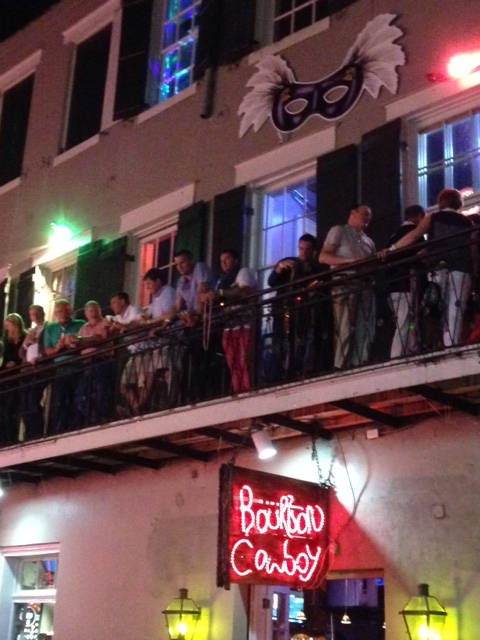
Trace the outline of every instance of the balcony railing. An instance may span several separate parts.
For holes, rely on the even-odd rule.
[[[97,343],[86,352],[84,345],[55,357],[0,372],[0,447],[82,428],[279,385],[315,378],[334,372],[339,376],[354,368],[437,352],[480,340],[480,311],[469,256],[476,254],[476,235],[469,232],[391,253],[384,259],[374,258],[298,280],[274,290],[266,290],[228,304],[220,303],[203,309],[194,326],[185,327],[178,321],[168,326],[155,324],[138,328]],[[460,263],[469,264],[465,271],[456,269]]]

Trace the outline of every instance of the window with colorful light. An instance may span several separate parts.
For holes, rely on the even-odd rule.
[[[262,245],[259,249],[258,263],[259,269],[259,279],[262,287],[266,287],[268,277],[275,263],[287,256],[297,256],[297,250],[298,238],[307,232],[316,236],[316,211],[317,207],[316,194],[316,177],[308,178],[283,187],[266,192],[263,196],[260,236],[262,240]]]
[[[423,206],[428,207],[435,205],[438,193],[444,188],[454,188],[462,191],[465,196],[472,196],[480,191],[480,113],[470,113],[462,116],[452,121],[442,123],[437,126],[419,134],[418,141],[418,179],[419,201]]]
[[[166,0],[163,4],[162,27],[158,37],[160,41],[157,54],[149,63],[150,84],[152,88],[151,101],[156,102],[162,102],[179,93],[191,85],[195,56],[195,50],[198,34],[197,17],[200,4],[200,0]]]

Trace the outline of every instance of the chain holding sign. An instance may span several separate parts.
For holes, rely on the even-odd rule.
[[[228,589],[231,583],[282,585],[294,588],[312,589],[321,585],[328,567],[328,506],[330,489],[311,483],[223,464],[220,471],[220,510],[217,580],[218,585]]]

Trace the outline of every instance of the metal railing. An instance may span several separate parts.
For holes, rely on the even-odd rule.
[[[38,362],[0,371],[0,446],[53,435],[104,423],[273,386],[312,378],[335,372],[339,375],[353,368],[426,353],[480,340],[480,316],[471,269],[465,272],[449,269],[453,256],[467,255],[476,245],[476,235],[468,232],[390,253],[383,259],[377,257],[303,278],[273,290],[264,290],[228,304],[221,303],[203,309],[193,326],[185,327],[178,321],[170,325],[152,324],[115,335],[86,349],[84,345]]]

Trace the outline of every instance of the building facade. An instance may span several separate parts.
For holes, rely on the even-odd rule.
[[[475,61],[458,78],[449,77],[446,68],[453,55],[480,51],[476,28],[480,10],[474,0],[446,3],[391,0],[255,2],[181,0],[63,0],[0,44],[0,209],[2,217],[0,272],[2,312],[27,314],[30,304],[42,304],[51,320],[55,298],[68,298],[76,310],[91,298],[107,307],[111,294],[125,289],[140,307],[149,302],[141,276],[151,267],[161,268],[167,282],[175,283],[174,250],[187,249],[217,270],[221,248],[234,247],[265,288],[275,262],[296,252],[298,237],[309,232],[323,241],[331,225],[344,224],[355,202],[369,203],[374,214],[369,234],[381,250],[402,221],[402,208],[415,202],[433,211],[438,192],[446,186],[464,191],[466,215],[476,213],[480,198],[480,82]],[[400,611],[419,583],[427,582],[448,612],[443,639],[468,640],[478,633],[480,587],[476,533],[478,518],[477,426],[478,346],[444,349],[434,357],[419,356],[292,382],[185,406],[17,444],[0,449],[0,473],[6,493],[0,507],[1,584],[0,633],[4,638],[54,637],[62,639],[167,638],[162,610],[183,586],[202,608],[196,639],[287,640],[295,627],[281,627],[271,604],[285,592],[266,585],[233,585],[229,591],[216,586],[219,468],[228,462],[310,482],[332,481],[328,581],[341,581],[342,596],[323,608],[331,616],[361,607],[361,591],[376,587],[370,622],[381,619],[370,638],[408,638]],[[257,422],[271,424],[280,454],[271,462],[258,462],[248,439]],[[355,638],[353,627],[333,630],[328,615],[317,637]],[[38,629],[27,636],[25,605],[38,604]],[[154,442],[172,457],[146,460],[141,446]],[[122,467],[107,467],[92,452],[106,449]],[[211,438],[209,445],[197,447],[197,438]],[[53,459],[68,461],[59,470]]]

